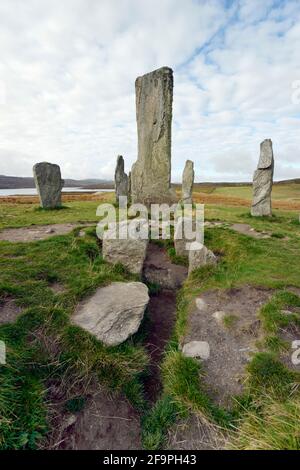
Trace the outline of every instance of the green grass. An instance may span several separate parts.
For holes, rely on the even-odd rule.
[[[141,407],[143,402],[142,392],[139,377],[147,369],[148,358],[143,347],[136,338],[118,347],[107,348],[81,329],[70,324],[70,316],[78,301],[88,295],[99,286],[115,281],[135,279],[117,266],[113,267],[104,262],[95,237],[87,233],[85,238],[77,237],[75,232],[68,235],[55,237],[33,243],[15,243],[1,242],[0,277],[0,299],[4,302],[7,297],[12,297],[19,306],[23,309],[23,313],[14,324],[0,326],[0,339],[5,341],[7,348],[7,366],[0,366],[0,416],[0,448],[34,448],[47,430],[47,399],[46,392],[47,384],[54,377],[64,377],[66,401],[75,399],[78,395],[77,383],[87,383],[94,375],[104,385],[125,392],[135,406]],[[56,294],[50,289],[52,282],[58,282],[65,287],[64,293]]]
[[[278,289],[286,289],[290,286],[300,286],[300,272],[296,261],[299,250],[299,230],[296,232],[289,216],[284,215],[271,220],[255,220],[254,225],[262,230],[278,227],[289,235],[289,240],[283,241],[281,237],[259,240],[245,236],[224,228],[212,228],[206,230],[206,245],[221,256],[217,266],[206,266],[195,271],[188,279],[178,296],[177,305],[177,318],[174,335],[166,352],[162,366],[163,394],[160,401],[147,418],[146,434],[144,446],[151,444],[153,448],[162,448],[166,441],[166,434],[175,419],[179,419],[190,412],[203,415],[213,423],[230,430],[251,412],[251,416],[258,415],[260,407],[264,406],[265,398],[260,402],[258,397],[265,397],[266,392],[273,395],[279,404],[279,399],[286,400],[298,378],[295,374],[290,372],[277,358],[276,354],[267,353],[255,355],[248,369],[248,380],[244,395],[236,398],[235,406],[230,410],[217,407],[211,400],[203,384],[203,371],[201,365],[193,359],[184,357],[178,349],[179,344],[186,332],[189,313],[193,305],[194,298],[209,289],[218,289],[222,290],[247,285]],[[276,296],[277,309],[292,305],[297,306],[300,299],[285,290]],[[243,222],[250,219],[246,212],[239,209],[243,217],[235,215],[238,211],[219,208],[226,213],[226,222]],[[230,316],[224,320],[227,327],[233,328],[236,319]],[[278,340],[273,338],[273,349],[281,350],[282,346]],[[162,423],[157,417],[157,410],[161,416],[167,417]],[[266,342],[270,336],[265,330]],[[259,406],[255,405],[259,400]]]
[[[278,334],[279,328],[300,323],[297,315],[282,315],[281,310],[300,306],[299,297],[287,291],[290,286],[300,287],[299,253],[300,229],[298,213],[277,210],[272,218],[252,218],[247,208],[210,205],[206,208],[206,219],[223,221],[229,224],[237,222],[247,223],[259,231],[268,231],[272,236],[268,239],[254,239],[224,228],[210,228],[205,231],[205,244],[220,256],[218,265],[197,269],[188,279],[178,295],[176,325],[161,366],[163,389],[160,399],[150,409],[143,399],[142,377],[147,373],[149,358],[143,345],[147,327],[147,318],[138,334],[119,347],[107,349],[91,336],[70,323],[70,317],[77,303],[91,293],[99,286],[115,281],[134,280],[121,265],[112,267],[104,262],[93,228],[86,228],[86,237],[78,237],[79,228],[69,234],[31,243],[18,243],[0,242],[0,302],[12,297],[24,312],[14,324],[0,326],[0,338],[7,343],[7,366],[0,366],[0,449],[38,448],[51,426],[47,388],[54,379],[62,389],[65,409],[76,412],[84,407],[86,384],[95,379],[109,388],[123,392],[142,414],[142,430],[143,444],[146,449],[161,449],[166,445],[167,433],[177,420],[191,413],[203,414],[209,420],[227,429],[237,428],[237,432],[232,434],[230,445],[235,448],[299,448],[296,426],[299,419],[298,376],[281,364],[279,356],[286,346]],[[236,406],[229,411],[218,407],[213,403],[203,383],[204,370],[198,362],[182,355],[179,345],[186,332],[188,318],[195,298],[208,289],[227,289],[246,285],[279,290],[262,309],[260,315],[264,335],[261,352],[254,356],[248,368],[248,379],[245,395],[237,399]],[[58,211],[43,211],[30,204],[0,204],[0,228],[28,226],[34,224],[97,222],[96,211],[99,201],[89,202],[67,202],[67,207]],[[172,241],[162,242],[174,262],[186,264],[186,260],[176,257]],[[64,286],[64,292],[57,294],[50,289],[53,282]],[[156,293],[160,286],[150,285],[151,293]],[[229,320],[230,328],[234,328],[234,321]]]

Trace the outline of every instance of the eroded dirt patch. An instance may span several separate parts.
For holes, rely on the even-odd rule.
[[[176,320],[176,295],[175,291],[163,289],[157,295],[151,296],[148,308],[148,312],[150,319],[145,346],[150,356],[149,376],[144,380],[145,398],[151,402],[155,402],[157,399],[161,390],[160,365],[165,347],[171,336]]]
[[[74,423],[66,429],[62,437],[62,441],[58,448],[68,450],[132,450],[141,448],[141,439],[140,420],[138,415],[129,403],[123,397],[110,395],[106,392],[102,391],[92,396],[81,412],[73,419]]]
[[[86,227],[96,225],[90,223],[88,224],[69,223],[65,224],[56,224],[35,226],[16,228],[5,229],[0,232],[0,240],[12,242],[32,242],[46,239],[55,236],[60,235],[64,235],[72,231],[74,228],[84,226]]]
[[[258,352],[255,343],[259,337],[260,322],[257,317],[258,310],[268,301],[272,294],[271,290],[262,289],[247,286],[240,288],[232,289],[225,291],[214,290],[205,292],[196,301],[196,305],[189,317],[188,328],[188,333],[184,339],[184,344],[190,341],[205,341],[209,343],[210,349],[210,357],[203,364],[205,375],[203,379],[209,394],[218,405],[225,406],[230,406],[232,402],[231,397],[243,393],[243,380],[245,368],[253,353]]]
[[[172,334],[176,320],[176,293],[183,283],[187,276],[187,268],[183,266],[172,263],[167,254],[165,249],[153,243],[149,243],[146,259],[144,265],[143,275],[145,280],[158,285],[161,289],[156,294],[151,296],[148,308],[149,324],[147,328],[147,336],[145,345],[150,355],[151,360],[150,365],[149,376],[145,379],[144,383],[146,399],[152,402],[156,401],[161,390],[160,365],[165,347]]]
[[[124,396],[117,392],[110,391],[99,383],[96,377],[88,374],[81,377],[67,373],[63,375],[50,378],[47,384],[47,393],[45,399],[47,403],[48,413],[49,432],[40,448],[50,450],[104,450],[139,449],[141,445],[140,417]]]
[[[16,305],[14,299],[8,298],[0,302],[0,324],[11,323],[15,322],[17,318],[21,313],[22,311],[20,307]]]

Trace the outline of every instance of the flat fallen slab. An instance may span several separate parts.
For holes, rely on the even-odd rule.
[[[97,223],[66,223],[62,224],[38,225],[33,226],[16,228],[11,228],[5,229],[0,232],[0,241],[19,242],[32,242],[47,239],[54,236],[60,235],[64,235],[71,232],[74,228],[84,226],[84,227],[93,226]]]
[[[98,288],[96,292],[88,299],[79,304],[72,318],[72,322],[87,331],[101,341],[107,346],[116,346],[127,340],[130,336],[136,333],[143,319],[144,313],[149,301],[148,289],[146,285],[140,282],[114,282],[108,286]]]

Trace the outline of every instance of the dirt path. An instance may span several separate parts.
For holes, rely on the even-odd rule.
[[[179,265],[173,264],[166,253],[165,249],[154,243],[150,243],[148,247],[143,274],[145,281],[151,282],[160,286],[160,290],[155,294],[151,296],[148,308],[148,313],[150,320],[147,337],[145,345],[150,355],[151,360],[150,367],[150,376],[144,381],[146,399],[153,403],[157,400],[161,391],[160,366],[165,347],[171,336],[176,322],[176,293],[183,283],[187,276],[187,268]]]
[[[56,448],[67,450],[130,450],[141,449],[141,433],[139,416],[125,398],[117,395],[112,395],[102,390],[90,397],[83,410],[76,415],[74,414],[67,416],[65,420],[67,426],[66,429],[62,429],[61,441]]]
[[[245,368],[253,353],[258,352],[255,343],[259,336],[260,324],[257,314],[262,305],[268,301],[273,291],[246,286],[225,291],[214,290],[205,292],[197,299],[195,307],[189,317],[188,324],[188,332],[183,342],[184,344],[191,341],[205,341],[209,343],[210,351],[210,357],[203,364],[205,375],[204,380],[209,394],[218,406],[231,407],[233,397],[242,393]]]

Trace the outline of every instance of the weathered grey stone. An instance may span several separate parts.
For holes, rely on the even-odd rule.
[[[136,109],[138,140],[138,158],[132,167],[131,176],[131,194],[133,203],[142,203],[148,205],[152,203],[169,203],[175,201],[175,193],[171,188],[171,132],[172,112],[173,90],[173,71],[167,67],[163,67],[136,79],[135,87],[136,89]]]
[[[39,197],[41,207],[46,208],[55,208],[61,206],[61,190],[64,184],[64,180],[61,179],[60,166],[46,162],[41,162],[34,165],[33,172],[35,183]]]
[[[223,321],[226,316],[226,312],[222,311],[217,311],[213,313],[212,316],[216,319],[219,324],[223,324]]]
[[[137,332],[143,318],[145,310],[149,301],[148,289],[146,285],[140,282],[132,282],[128,283],[118,282],[114,282],[108,286],[99,288],[93,296],[79,305],[74,314],[72,319],[73,323],[84,329],[108,346],[114,346],[120,344],[125,341],[132,335]]]
[[[187,357],[198,358],[205,360],[209,359],[210,354],[210,350],[209,343],[208,343],[204,341],[192,341],[190,342],[185,344],[182,349],[182,353]]]
[[[194,180],[194,165],[193,161],[187,159],[183,173],[182,180],[182,202],[185,204],[192,204],[192,196]]]
[[[119,200],[119,196],[124,196],[128,197],[128,177],[124,170],[124,160],[123,158],[120,154],[117,158],[117,162],[115,172],[115,191],[117,203]]]
[[[217,263],[217,259],[213,252],[208,249],[205,245],[201,245],[203,247],[195,250],[190,248],[189,255],[189,274],[195,270],[196,269],[209,264],[215,264]]]
[[[117,224],[110,224],[108,230],[105,231],[103,237],[103,243],[102,252],[104,260],[113,264],[121,263],[130,272],[136,274],[141,275],[146,254],[148,239],[136,239],[131,237],[123,239],[115,235],[121,232],[125,233],[129,224],[134,223],[132,222],[123,221]]]
[[[202,311],[206,310],[207,306],[207,303],[201,298],[196,298],[195,302],[196,304],[196,308],[197,306],[198,310]]]
[[[131,191],[132,193],[131,188],[131,171],[129,171],[128,178],[128,202],[131,202]]]
[[[255,171],[253,179],[253,200],[251,210],[252,216],[272,216],[271,197],[272,187],[273,183],[274,163],[272,144],[272,140],[268,139],[261,143],[260,150],[260,157],[257,170]]]

